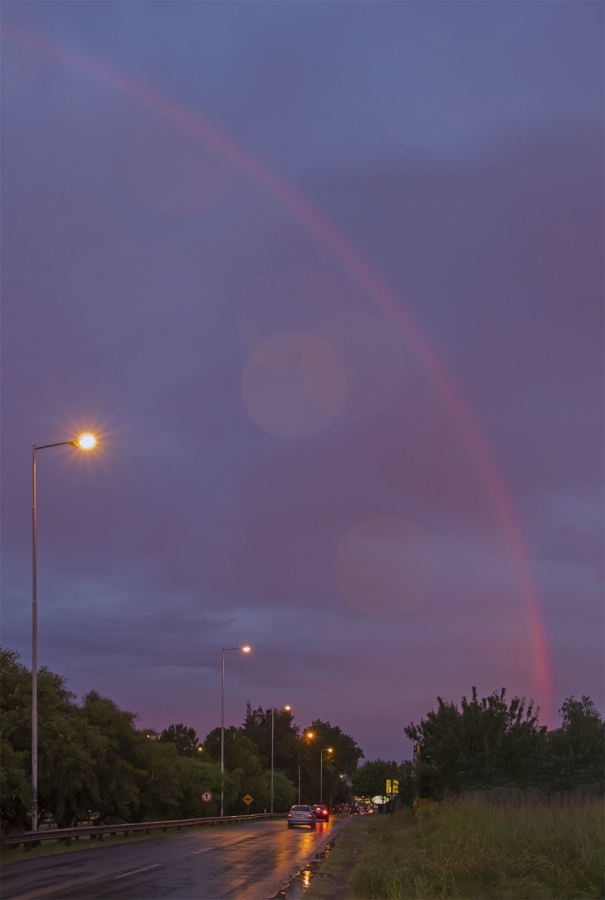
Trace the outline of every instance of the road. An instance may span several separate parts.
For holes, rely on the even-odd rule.
[[[112,900],[117,897],[132,900],[228,900],[269,900],[286,887],[294,876],[325,847],[350,820],[336,818],[327,823],[318,823],[313,831],[306,828],[287,829],[285,818],[217,828],[211,828],[134,843],[105,847],[100,843],[91,849],[10,863],[2,873],[2,900]]]

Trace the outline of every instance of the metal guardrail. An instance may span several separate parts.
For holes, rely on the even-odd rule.
[[[122,835],[127,838],[131,833],[143,832],[148,834],[152,831],[189,828],[197,826],[210,826],[240,823],[281,817],[280,814],[247,814],[239,816],[207,817],[193,819],[171,820],[152,822],[124,823],[96,826],[79,826],[71,828],[61,828],[40,830],[35,832],[25,832],[17,835],[7,836],[2,839],[2,846],[16,848],[23,844],[25,851],[37,846],[44,841],[57,840],[69,845],[73,839],[77,840],[82,837],[102,840],[105,835]]]

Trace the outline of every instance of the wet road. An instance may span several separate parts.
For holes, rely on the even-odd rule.
[[[169,900],[223,900],[230,897],[239,900],[268,900],[286,887],[292,878],[332,840],[348,821],[336,818],[328,823],[318,823],[313,831],[306,828],[286,829],[286,818],[218,828],[203,828],[199,831],[131,844],[108,847],[99,846],[77,852],[11,863],[2,873],[2,900],[109,900],[114,897],[132,900]]]

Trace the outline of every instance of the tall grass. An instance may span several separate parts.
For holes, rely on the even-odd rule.
[[[467,800],[446,802],[428,815],[414,818],[402,812],[392,817],[375,816],[368,827],[368,843],[352,874],[351,883],[357,897],[396,900],[403,898],[425,900],[448,897],[471,900],[547,900],[603,897],[605,856],[603,800],[581,798],[562,807],[536,801],[525,805],[503,803],[497,806]]]

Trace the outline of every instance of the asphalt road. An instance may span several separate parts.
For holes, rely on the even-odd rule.
[[[312,832],[307,828],[287,829],[285,818],[195,831],[136,843],[105,847],[101,844],[86,850],[11,863],[2,873],[2,899],[7,900],[108,900],[115,897],[133,900],[153,900],[158,897],[173,900],[223,900],[230,897],[239,900],[268,900],[287,887],[293,877],[324,848],[350,820],[334,818],[328,823],[318,823]]]

